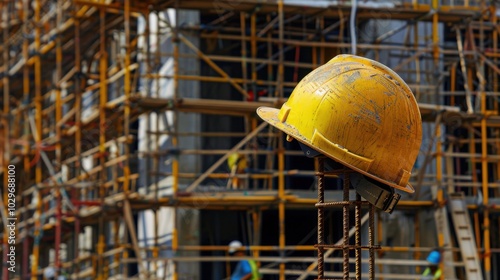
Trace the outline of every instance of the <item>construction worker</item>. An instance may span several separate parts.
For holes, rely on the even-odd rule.
[[[230,280],[257,280],[261,279],[260,272],[259,274],[257,263],[253,260],[240,260],[237,265],[231,276]],[[241,242],[237,240],[233,240],[235,241],[230,242],[228,251],[230,255],[236,256],[238,257],[242,257],[246,256],[245,249]]]
[[[232,189],[244,188],[243,183],[245,182],[236,176],[238,174],[244,174],[246,169],[248,168],[248,162],[246,156],[242,154],[238,153],[233,153],[228,157],[227,162],[228,166],[230,170],[230,181],[228,181],[228,187],[229,189],[229,184],[231,185]]]
[[[65,280],[68,278],[65,276],[65,272],[62,270],[60,271],[58,276],[56,278],[55,276],[55,272],[56,272],[55,268],[53,264],[51,264],[43,270],[43,279],[46,280]]]
[[[397,189],[413,194],[414,189],[409,183],[413,165],[418,155],[422,138],[422,123],[419,108],[415,98],[409,87],[393,70],[382,64],[366,58],[352,55],[338,55],[325,64],[317,68],[304,77],[297,85],[282,108],[258,107],[257,112],[262,119],[286,133],[288,141],[297,140],[308,157],[324,155],[355,171],[350,177],[351,184],[361,196],[378,208],[391,213],[401,196],[393,191]]]
[[[424,271],[422,275],[424,277],[421,279],[435,280],[440,279],[442,274],[442,271],[440,267],[441,258],[441,254],[438,250],[435,250],[431,251],[427,258],[428,266]]]

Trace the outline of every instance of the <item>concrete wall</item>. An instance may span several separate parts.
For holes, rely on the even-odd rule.
[[[157,14],[151,14],[149,20],[150,35],[149,40],[150,65],[141,64],[141,73],[155,73],[167,77],[153,80],[141,78],[139,85],[139,91],[145,96],[169,99],[174,97],[174,81],[171,77],[174,73],[174,58],[165,56],[166,53],[173,53],[172,31],[164,21],[168,21],[172,26],[199,23],[199,13],[195,11],[180,11],[176,14],[174,10],[168,10]],[[138,236],[140,246],[171,245],[172,241],[172,233],[176,222],[179,229],[179,244],[184,245],[195,245],[199,244],[197,232],[198,222],[198,214],[196,210],[179,210],[169,207],[162,207],[158,210],[157,217],[158,227],[155,228],[155,216],[152,210],[141,211],[138,216]],[[155,132],[177,131],[181,132],[200,132],[200,115],[179,113],[175,115],[172,111],[166,112],[153,113],[141,116],[139,123],[139,152],[151,152],[157,149],[163,152],[173,149],[171,138],[168,134],[150,134],[146,131]],[[159,173],[172,173],[172,156],[159,157],[156,170],[152,157],[147,158],[141,157],[139,163],[139,182],[142,193],[152,193],[158,190],[160,196],[168,196],[172,194],[173,176],[157,175]],[[199,97],[199,83],[195,81],[179,81],[178,90],[178,97],[186,97],[195,98]],[[197,59],[189,58],[179,58],[179,75],[199,75],[199,63]],[[178,264],[179,279],[199,279],[199,264],[189,262]],[[199,161],[198,156],[178,156],[180,172],[194,173],[199,172]],[[156,276],[171,278],[173,272],[171,263],[157,262]],[[200,145],[198,137],[181,137],[179,141],[179,148],[197,149]],[[138,45],[144,52],[138,57],[144,62],[148,48],[144,35]],[[143,33],[146,26],[146,20],[142,18],[139,22],[139,33]],[[199,45],[198,38],[187,34],[183,35],[195,45]],[[173,255],[172,250],[160,250],[160,257],[168,257]],[[180,53],[193,53],[183,44],[179,44]],[[150,272],[154,263],[144,262]],[[160,61],[155,61],[155,57],[158,50],[161,54]],[[155,232],[159,243],[155,245]],[[174,126],[176,116],[178,127]],[[186,255],[181,252],[177,256]]]

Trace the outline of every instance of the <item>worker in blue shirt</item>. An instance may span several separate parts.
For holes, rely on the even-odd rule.
[[[257,280],[261,279],[260,272],[259,274],[257,263],[253,260],[240,260],[231,276],[230,280]],[[229,245],[229,253],[235,256],[239,257],[243,257],[246,255],[244,250],[245,250],[241,242],[237,240],[233,240]]]

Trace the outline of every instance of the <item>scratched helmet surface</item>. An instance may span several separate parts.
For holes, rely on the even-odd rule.
[[[412,168],[418,154],[422,139],[421,118],[416,99],[408,86],[396,73],[386,66],[370,59],[352,55],[338,55],[325,64],[312,71],[299,82],[286,102],[280,109],[259,106],[257,113],[264,120],[300,142],[358,172],[389,186],[412,194],[415,190],[409,183]]]

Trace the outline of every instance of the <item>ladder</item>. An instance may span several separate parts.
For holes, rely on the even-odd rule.
[[[460,192],[458,193],[451,193],[449,196],[449,205],[456,234],[457,239],[465,266],[467,279],[483,280],[483,277],[479,259],[470,220],[468,211],[466,205],[464,194]]]
[[[437,239],[444,243],[438,245],[447,249],[442,252],[443,265],[443,274],[445,277],[445,279],[457,279],[455,271],[452,249],[451,234],[447,213],[447,208],[445,204],[444,206],[436,209],[434,213],[434,219],[436,226],[437,232],[439,237]],[[437,186],[432,186],[431,189],[432,198],[435,200],[437,197]]]

